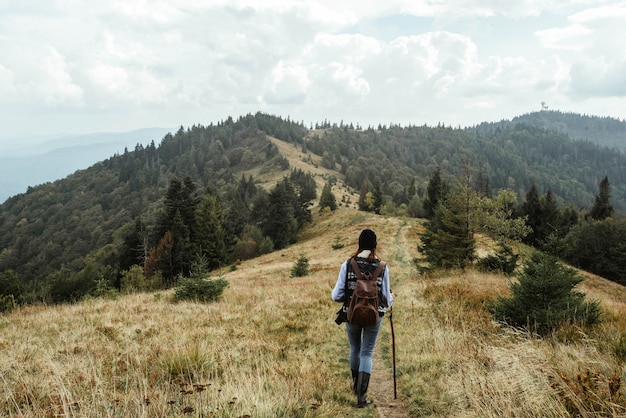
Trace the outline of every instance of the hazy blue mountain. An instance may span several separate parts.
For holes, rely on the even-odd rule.
[[[122,154],[126,147],[131,152],[137,144],[147,145],[153,140],[157,145],[167,133],[176,130],[169,128],[147,128],[123,133],[101,133],[67,136],[51,139],[32,139],[28,140],[20,139],[3,145],[0,149],[0,202],[4,202],[8,197],[26,192],[29,186],[34,186],[64,178],[75,171],[87,168],[93,164],[108,158],[117,153]]]
[[[492,131],[496,129],[509,128],[517,124],[523,124],[567,135],[574,140],[587,141],[613,149],[626,151],[626,121],[610,117],[604,117],[551,110],[545,110],[521,115],[509,120],[493,123],[483,123],[471,129],[480,132]]]

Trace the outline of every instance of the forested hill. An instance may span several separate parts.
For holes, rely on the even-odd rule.
[[[120,274],[142,258],[154,257],[171,243],[163,233],[172,230],[178,231],[188,252],[204,244],[203,253],[210,254],[209,267],[228,264],[237,258],[257,254],[264,249],[285,247],[295,239],[298,229],[307,219],[308,202],[320,198],[319,181],[311,192],[311,178],[296,169],[269,137],[297,146],[299,159],[310,161],[313,154],[329,174],[324,180],[336,186],[347,186],[360,195],[373,191],[381,194],[388,210],[403,208],[411,216],[421,216],[421,205],[429,178],[438,167],[450,183],[469,165],[474,177],[480,180],[482,189],[493,193],[502,188],[514,189],[521,201],[534,184],[541,194],[550,190],[560,205],[571,204],[581,208],[591,208],[601,180],[607,175],[611,185],[613,206],[620,211],[626,210],[626,158],[625,154],[589,142],[575,141],[563,134],[520,124],[482,131],[424,126],[380,126],[376,128],[356,129],[351,125],[323,123],[309,130],[303,124],[273,116],[259,113],[204,126],[193,126],[165,136],[159,144],[154,143],[114,156],[60,180],[31,188],[25,193],[10,198],[0,206],[0,273],[34,293],[23,298],[33,300],[67,294],[93,278],[119,286]],[[218,227],[223,248],[208,248],[212,243],[200,242],[199,222],[213,234]],[[261,188],[258,181],[270,173],[277,179],[277,184]],[[288,223],[289,235],[275,234],[278,221]],[[202,219],[194,218],[193,209],[203,208]],[[278,173],[288,180],[278,184]],[[171,268],[181,260],[170,260]],[[276,211],[289,209],[283,216]]]
[[[478,132],[486,132],[498,129],[508,129],[518,124],[523,124],[564,134],[575,140],[589,141],[605,147],[626,151],[626,121],[614,118],[583,115],[575,113],[545,110],[538,112],[534,112],[518,116],[509,121],[503,121],[495,123],[483,123],[473,128]]]

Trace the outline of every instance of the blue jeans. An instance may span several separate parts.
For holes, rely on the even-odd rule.
[[[355,371],[371,373],[372,369],[372,361],[373,353],[383,317],[380,317],[377,323],[371,326],[364,326],[354,325],[346,322],[346,329],[350,345],[350,368]]]

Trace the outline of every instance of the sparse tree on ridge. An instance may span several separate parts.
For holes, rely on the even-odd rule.
[[[322,211],[326,208],[329,208],[329,210],[333,211],[337,209],[336,199],[334,194],[332,192],[332,186],[330,182],[326,182],[322,190],[320,197],[319,206],[319,210]]]

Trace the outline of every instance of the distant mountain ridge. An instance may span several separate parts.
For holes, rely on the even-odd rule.
[[[574,140],[589,141],[605,147],[626,151],[626,121],[610,117],[591,116],[552,110],[543,110],[522,115],[515,117],[509,121],[504,121],[492,123],[482,123],[471,129],[480,132],[501,128],[510,127],[520,123],[539,128],[567,135]]]
[[[0,202],[4,202],[8,198],[19,193],[24,193],[30,187],[64,178],[79,169],[84,169],[117,153],[123,153],[125,148],[133,150],[137,144],[147,145],[152,141],[158,143],[172,128],[147,128],[121,133],[100,133],[80,135],[65,136],[53,139],[25,141],[4,148],[0,157]]]

